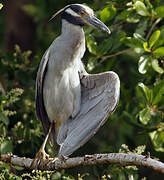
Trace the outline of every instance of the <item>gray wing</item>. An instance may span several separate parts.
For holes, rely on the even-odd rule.
[[[78,114],[74,119],[69,119],[65,125],[66,128],[67,126],[67,136],[61,146],[58,154],[59,158],[62,156],[68,156],[85,143],[91,138],[104,123],[107,119],[110,113],[112,113],[115,109],[118,103],[120,91],[120,83],[119,78],[117,74],[111,71],[94,75],[85,75],[83,79],[81,80],[82,96],[82,100],[80,112]]]
[[[41,61],[40,64],[37,74],[36,83],[36,113],[37,117],[42,123],[43,128],[45,135],[47,134],[50,126],[50,122],[44,105],[43,94],[43,89],[44,81],[47,70],[47,66],[49,58],[50,51],[48,49],[43,56]],[[51,143],[53,144],[54,142],[54,137],[53,135],[54,127],[53,130],[50,136]]]

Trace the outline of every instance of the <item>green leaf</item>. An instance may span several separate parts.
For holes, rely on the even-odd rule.
[[[146,40],[141,36],[141,34],[135,32],[133,35],[134,37],[135,38],[139,40],[140,40],[141,44],[142,43]]]
[[[138,48],[136,47],[142,48],[142,41],[136,38],[128,37],[123,38],[125,37],[121,38],[121,40],[120,41],[126,45],[132,48]]]
[[[128,18],[128,17],[131,12],[126,10],[123,11],[119,14],[117,18],[120,20],[124,20]]]
[[[128,21],[126,22],[132,23],[136,23],[140,21],[139,16],[136,14],[133,13],[129,14],[129,15],[126,20]]]
[[[122,45],[121,40],[121,39],[125,37],[126,33],[125,35],[125,32],[121,31],[123,32],[112,33],[114,34],[111,36],[112,49],[111,48],[110,52],[114,51],[118,51],[116,50]]]
[[[3,4],[0,3],[0,11],[2,9],[3,5]]]
[[[13,151],[13,145],[11,141],[12,140],[7,139],[3,139],[5,140],[0,144],[0,154],[5,154],[9,153]]]
[[[160,35],[158,41],[157,40],[153,47],[153,51],[154,50],[164,45],[164,28],[163,26],[160,30]]]
[[[143,110],[139,112],[139,119],[142,124],[147,125],[148,123],[151,119],[151,113],[149,108],[144,108]]]
[[[164,71],[159,65],[159,63],[157,59],[153,59],[152,62],[152,66],[155,71],[161,74],[164,73]]]
[[[145,51],[150,52],[151,52],[151,51],[148,46],[148,43],[146,42],[144,42],[143,45]]]
[[[152,133],[149,133],[150,136],[156,151],[163,152],[164,152],[164,131],[161,127],[159,130],[151,132]]]
[[[149,40],[149,47],[151,50],[152,47],[159,38],[160,34],[160,30],[158,30],[154,32],[151,36]]]
[[[148,11],[144,3],[140,1],[137,1],[134,5],[135,8],[138,14],[142,16],[147,16],[148,15]]]
[[[150,64],[149,59],[149,57],[144,55],[145,56],[141,56],[138,63],[138,69],[141,74],[145,74],[148,70],[150,65],[148,64]]]
[[[145,3],[149,9],[153,9],[153,6],[150,2],[150,0],[144,0]]]
[[[9,124],[9,120],[7,116],[6,116],[2,113],[0,111],[0,122],[2,122],[7,126]]]
[[[100,17],[101,21],[106,22],[107,20],[111,20],[116,14],[116,8],[113,6],[107,6],[109,7],[105,7],[100,13]]]
[[[155,11],[156,15],[154,16],[157,18],[163,18],[164,16],[164,6],[160,6],[156,8]]]
[[[109,37],[108,39],[106,39],[102,42],[101,43],[98,47],[97,50],[97,54],[98,52],[99,56],[105,55],[108,51],[109,50],[111,49],[113,42],[112,44],[112,40],[111,37],[109,41]]]
[[[148,27],[149,27],[149,24],[147,20],[146,22],[144,18],[141,18],[135,30],[135,33],[140,34],[140,35],[142,38],[143,41],[144,39],[144,43],[146,41],[144,37],[146,36],[146,32]]]
[[[164,93],[164,80],[159,81],[157,84],[154,85],[153,92],[153,99],[152,103],[155,105],[156,104],[162,100],[162,97]]]
[[[146,100],[148,105],[151,105],[152,103],[153,94],[152,90],[147,87],[147,86],[142,83],[138,83],[138,88],[139,86],[142,90],[144,96]]]
[[[162,112],[158,111],[151,106],[149,107],[148,105],[147,107],[140,111],[139,114],[139,119],[142,124],[147,125],[149,124],[153,127],[149,127],[152,128],[156,126],[159,125],[159,124],[162,119]]]
[[[155,51],[154,49],[154,54],[161,57],[162,56],[164,56],[164,47],[161,47],[157,48]]]

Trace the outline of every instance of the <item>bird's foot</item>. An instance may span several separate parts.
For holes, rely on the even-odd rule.
[[[31,169],[38,169],[40,165],[42,160],[44,160],[44,163],[42,164],[47,164],[49,161],[49,156],[45,151],[45,150],[41,148],[37,154],[36,155],[34,159],[31,164]]]
[[[58,159],[63,162],[65,162],[70,158],[67,156],[65,156],[61,154],[58,154]]]
[[[69,157],[62,155],[61,156],[60,160],[64,162],[66,162],[69,158]]]

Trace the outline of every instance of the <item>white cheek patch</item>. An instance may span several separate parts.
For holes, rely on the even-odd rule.
[[[65,12],[75,17],[80,17],[80,15],[75,12],[70,8],[69,8],[65,10]]]

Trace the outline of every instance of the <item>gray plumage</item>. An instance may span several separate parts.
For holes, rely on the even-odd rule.
[[[55,139],[60,146],[58,157],[68,156],[81,146],[93,136],[108,117],[110,113],[114,111],[118,102],[119,98],[120,83],[119,78],[116,73],[112,72],[113,71],[92,75],[88,74],[85,70],[81,58],[83,57],[85,50],[85,37],[82,25],[78,25],[82,21],[76,19],[72,20],[68,19],[68,12],[75,16],[80,8],[84,9],[93,16],[91,9],[82,5],[77,4],[73,7],[68,6],[64,10],[67,14],[63,14],[62,25],[62,33],[51,45],[44,54],[38,70],[36,84],[36,107],[37,117],[41,120],[45,134],[47,134],[51,123],[55,123],[50,134],[50,140],[53,145]],[[101,29],[109,32],[105,24]],[[97,19],[93,22],[101,23]],[[92,23],[92,25],[98,28],[96,24]],[[76,10],[72,13],[74,9]]]

